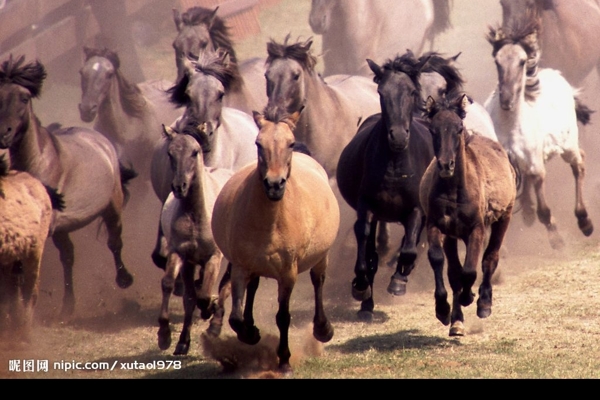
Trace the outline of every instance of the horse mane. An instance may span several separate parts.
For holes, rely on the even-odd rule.
[[[433,72],[440,74],[445,80],[447,84],[446,92],[450,92],[455,90],[459,90],[464,86],[465,81],[457,68],[453,65],[451,59],[443,58],[440,53],[433,51],[423,54],[419,59],[420,61],[424,61],[425,63],[421,71],[426,73]]]
[[[419,112],[423,109],[421,95],[421,85],[419,79],[421,73],[424,66],[425,60],[421,60],[417,59],[412,51],[408,50],[405,54],[396,56],[394,59],[388,59],[381,68],[395,72],[400,72],[408,75],[415,87],[415,106]],[[376,75],[373,79],[376,84],[380,84],[380,78]]]
[[[232,91],[232,86],[236,80],[236,73],[232,64],[224,62],[223,56],[223,52],[205,52],[200,54],[197,60],[189,59],[194,67],[195,72],[199,72],[213,77],[220,81],[223,85],[226,93]],[[171,102],[179,107],[183,107],[189,104],[191,100],[187,94],[186,89],[189,83],[189,77],[186,73],[183,78],[166,91]]]
[[[120,69],[120,60],[117,53],[107,48],[96,48],[84,47],[85,61],[86,62],[93,57],[101,57],[106,59],[111,62],[116,72],[116,76],[119,88],[119,93],[123,111],[128,115],[134,117],[142,117],[147,103],[139,87],[125,78]]]
[[[27,64],[24,64],[25,58],[24,54],[15,60],[12,54],[10,54],[9,59],[3,62],[0,66],[0,84],[11,83],[19,85],[27,89],[33,97],[38,97],[41,92],[43,82],[47,75],[46,71],[43,65],[38,61],[31,62]]]
[[[288,58],[297,61],[306,71],[313,72],[318,59],[311,53],[310,48],[312,44],[312,37],[304,42],[297,42],[288,46],[288,42],[290,38],[290,33],[285,38],[283,43],[278,43],[273,39],[270,40],[267,45],[267,50],[268,56],[266,62],[269,66],[275,59],[282,58]]]
[[[525,96],[528,101],[535,101],[540,92],[539,83],[539,78],[537,77],[539,61],[541,54],[538,37],[541,27],[541,19],[532,13],[528,12],[527,17],[513,22],[504,27],[490,28],[486,38],[493,47],[493,56],[495,57],[498,51],[504,46],[508,44],[520,45],[525,51],[527,55],[526,74],[527,77],[525,91]]]

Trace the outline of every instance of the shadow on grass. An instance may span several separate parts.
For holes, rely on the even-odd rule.
[[[351,339],[342,344],[333,344],[328,346],[328,351],[337,351],[344,354],[353,353],[361,353],[365,351],[372,350],[380,352],[391,352],[400,350],[415,349],[422,349],[439,347],[458,346],[462,345],[458,339],[446,339],[434,336],[423,335],[419,333],[419,330],[414,329],[412,330],[405,330],[388,334],[381,334],[364,336]]]

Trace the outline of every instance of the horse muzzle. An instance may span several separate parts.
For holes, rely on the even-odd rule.
[[[280,201],[283,197],[285,192],[286,184],[286,180],[282,178],[280,179],[269,179],[265,178],[263,182],[265,189],[266,194],[269,200],[274,201]]]
[[[444,179],[453,177],[454,176],[455,166],[455,162],[456,161],[452,160],[448,162],[442,162],[438,161],[438,164],[439,176]]]
[[[94,105],[90,107],[86,106],[82,103],[79,103],[78,108],[79,108],[80,118],[83,122],[88,123],[93,122],[96,117],[98,109],[96,105]]]

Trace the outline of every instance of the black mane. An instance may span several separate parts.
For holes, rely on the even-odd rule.
[[[38,97],[41,92],[43,82],[47,75],[46,71],[43,65],[37,60],[28,64],[24,64],[25,59],[24,55],[15,60],[11,54],[8,60],[4,61],[0,66],[0,84],[11,83],[19,85],[27,89],[33,97]]]
[[[317,61],[316,57],[312,55],[310,48],[312,44],[312,38],[310,38],[305,42],[299,42],[289,45],[287,44],[291,35],[288,34],[283,43],[278,43],[271,39],[267,46],[267,51],[268,55],[266,63],[268,65],[277,58],[288,58],[297,61],[305,70],[310,72],[314,71]]]

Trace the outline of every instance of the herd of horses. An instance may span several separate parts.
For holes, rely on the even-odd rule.
[[[556,154],[571,166],[576,185],[575,214],[580,231],[588,237],[594,230],[583,199],[585,167],[578,126],[589,122],[591,111],[580,100],[574,86],[598,64],[598,57],[568,66],[553,62],[574,59],[555,52],[573,50],[570,40],[580,40],[576,11],[600,17],[600,6],[568,7],[565,0],[501,0],[504,20],[487,34],[498,73],[498,85],[481,106],[464,91],[464,81],[452,58],[424,48],[448,28],[451,2],[414,0],[402,2],[360,1],[348,8],[341,0],[313,0],[309,21],[314,32],[323,36],[324,74],[318,74],[311,39],[295,42],[270,40],[266,45],[267,57],[238,62],[228,28],[215,9],[193,7],[182,13],[174,9],[177,81],[151,81],[132,85],[120,71],[120,59],[114,50],[84,47],[79,110],[82,122],[94,122],[93,128],[44,126],[34,113],[32,100],[40,95],[46,73],[42,63],[12,56],[0,64],[0,148],[6,152],[0,160],[0,327],[18,337],[29,335],[37,294],[42,252],[47,237],[57,246],[64,273],[64,293],[61,316],[68,319],[75,311],[73,272],[75,260],[70,234],[100,218],[108,230],[107,245],[114,258],[117,286],[129,288],[134,280],[122,261],[123,211],[126,203],[150,195],[161,201],[153,263],[164,270],[157,345],[164,351],[172,345],[169,303],[173,294],[182,297],[185,316],[174,354],[188,354],[195,309],[209,322],[208,334],[220,335],[227,298],[233,299],[228,322],[240,341],[255,345],[261,338],[252,313],[260,277],[274,278],[278,285],[276,323],[281,335],[277,352],[281,372],[291,372],[289,347],[290,299],[298,274],[309,270],[315,298],[313,337],[324,343],[335,333],[323,306],[323,290],[330,250],[339,236],[340,208],[335,192],[355,211],[356,258],[351,289],[353,298],[361,303],[358,318],[370,321],[375,306],[373,286],[382,251],[389,245],[388,223],[400,223],[404,231],[387,292],[401,297],[423,247],[435,276],[435,314],[454,337],[465,335],[462,307],[472,305],[478,265],[483,273],[477,300],[477,316],[484,319],[492,313],[492,279],[513,213],[520,206],[525,223],[531,226],[536,216],[548,231],[550,245],[557,249],[565,245],[545,198],[546,162]],[[412,8],[410,23],[422,30],[412,39],[388,34],[406,15],[403,6]],[[564,43],[547,45],[557,34],[557,19],[571,30]],[[445,261],[453,302],[448,303],[443,273]],[[459,255],[458,241],[466,244],[464,262]]]

